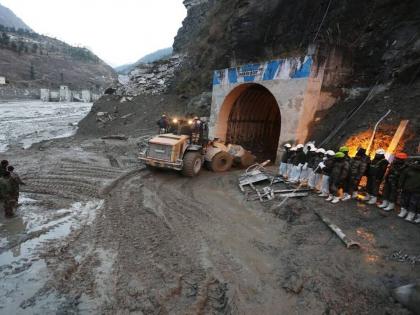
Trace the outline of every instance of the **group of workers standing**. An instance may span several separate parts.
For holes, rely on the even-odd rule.
[[[420,161],[409,159],[407,154],[402,152],[395,154],[392,164],[387,160],[385,150],[378,148],[372,161],[366,153],[366,149],[360,147],[354,157],[349,157],[349,148],[345,146],[341,147],[338,152],[321,148],[316,148],[314,144],[310,143],[305,146],[301,144],[295,146],[284,144],[285,153],[280,164],[280,175],[291,183],[305,185],[317,192],[319,196],[334,204],[352,199],[358,199],[366,202],[371,205],[376,205],[384,211],[393,211],[399,202],[400,208],[399,217],[414,223],[420,224]],[[367,176],[367,182],[364,193],[359,193],[362,176]]]
[[[15,209],[17,208],[19,196],[20,185],[25,185],[25,184],[14,170],[14,167],[10,165],[7,160],[3,160],[0,164],[0,209],[3,208],[5,213],[5,216],[9,218],[14,216]]]

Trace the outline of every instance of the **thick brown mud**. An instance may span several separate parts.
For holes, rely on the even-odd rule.
[[[1,227],[0,272],[1,282],[0,313],[43,314],[68,313],[131,314],[410,314],[391,298],[391,290],[420,276],[419,265],[391,258],[396,251],[418,256],[420,241],[418,227],[397,219],[395,213],[384,215],[376,208],[351,201],[334,206],[315,196],[289,201],[279,210],[275,201],[265,205],[246,201],[237,186],[237,178],[241,171],[218,174],[205,171],[195,179],[182,178],[177,172],[146,170],[136,159],[138,145],[142,138],[125,141],[84,140],[80,142],[72,139],[46,142],[23,152],[9,152],[7,157],[15,163],[26,183],[17,217],[11,220],[0,219]],[[352,238],[362,244],[360,249],[348,250],[315,215],[314,210],[320,211],[338,225]]]

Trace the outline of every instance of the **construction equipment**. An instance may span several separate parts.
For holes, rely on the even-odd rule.
[[[227,147],[222,143],[215,141],[211,141],[205,144],[193,144],[189,135],[162,134],[156,136],[151,139],[140,154],[139,159],[144,162],[147,166],[158,168],[171,169],[181,171],[184,176],[193,177],[199,174],[204,164],[213,172],[225,172],[230,170],[232,166],[234,157],[227,152]]]

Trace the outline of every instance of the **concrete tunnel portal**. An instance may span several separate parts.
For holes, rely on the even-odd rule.
[[[279,107],[275,98],[268,89],[261,85],[257,84],[242,84],[233,90],[226,98],[223,104],[219,117],[219,127],[225,129],[218,132],[225,134],[225,139],[226,143],[239,144],[256,155],[259,161],[270,160],[275,162],[276,159],[281,128],[281,116]]]
[[[320,107],[320,93],[323,80],[325,67],[314,63],[311,55],[286,59],[273,60],[264,63],[252,64],[214,71],[212,101],[209,128],[209,138],[217,138],[228,143],[241,145],[258,157],[258,161],[270,160],[275,164],[283,154],[283,143],[302,143],[307,139],[309,126],[314,118],[316,112]]]

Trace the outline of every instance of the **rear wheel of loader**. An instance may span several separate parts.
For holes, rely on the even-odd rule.
[[[202,166],[202,157],[200,153],[198,152],[189,152],[185,154],[183,161],[183,167],[182,172],[184,176],[191,177],[198,175],[201,170]]]
[[[232,166],[233,162],[233,158],[228,152],[222,151],[221,151],[214,156],[208,166],[212,172],[225,172],[230,170]]]

